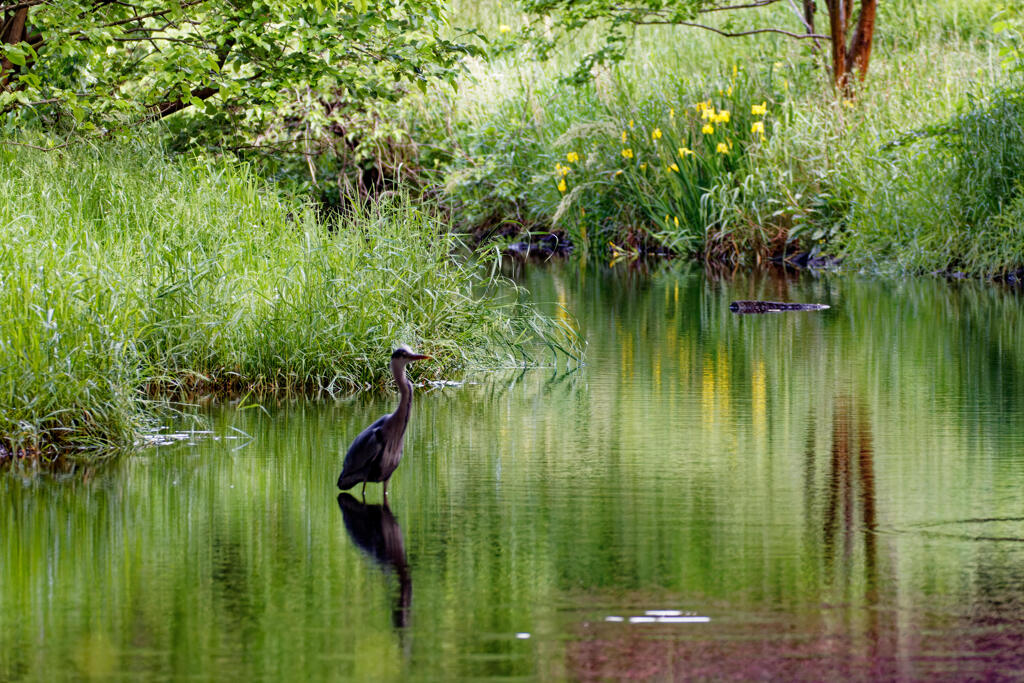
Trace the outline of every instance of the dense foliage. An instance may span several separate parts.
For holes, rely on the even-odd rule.
[[[11,133],[34,121],[53,134],[103,132],[182,112],[171,124],[182,146],[203,144],[240,153],[257,149],[266,157],[277,157],[276,168],[300,168],[315,187],[325,171],[341,186],[380,181],[379,177],[363,180],[360,164],[372,156],[375,139],[398,134],[379,113],[382,105],[402,98],[413,85],[422,90],[435,81],[455,82],[461,57],[480,51],[467,41],[450,38],[442,0],[388,0],[383,2],[320,0],[253,1],[243,0],[205,0],[102,2],[87,0],[30,0],[0,5],[0,132]],[[317,169],[317,157],[328,157],[327,168]]]

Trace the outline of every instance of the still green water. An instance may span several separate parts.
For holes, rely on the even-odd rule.
[[[471,375],[463,386],[418,389],[402,464],[389,487],[390,510],[381,509],[379,484],[368,487],[367,504],[337,495],[335,483],[347,445],[363,426],[393,407],[394,397],[273,404],[261,409],[208,408],[210,431],[75,479],[0,477],[0,680],[129,679],[617,679],[971,679],[1019,677],[1024,658],[1024,300],[993,286],[926,281],[744,277],[724,281],[667,265],[652,272],[533,268],[522,279],[547,312],[574,316],[588,344],[586,365]],[[828,302],[829,311],[741,316],[727,310],[731,299]]]

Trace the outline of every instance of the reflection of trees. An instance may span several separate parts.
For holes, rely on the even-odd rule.
[[[822,532],[825,585],[841,581],[841,593],[851,599],[857,578],[856,563],[856,544],[859,536],[863,549],[863,601],[854,601],[864,612],[863,633],[866,663],[873,668],[879,667],[883,659],[891,660],[883,650],[884,644],[893,640],[880,635],[876,531],[877,527],[873,435],[867,407],[862,401],[841,395],[834,398],[832,437]],[[855,638],[859,635],[856,629],[846,629],[850,636]]]

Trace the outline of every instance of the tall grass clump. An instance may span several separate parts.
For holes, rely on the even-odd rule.
[[[1024,267],[1024,90],[1002,90],[987,98],[968,99],[963,111],[943,122],[907,134],[886,148],[875,161],[876,171],[867,178],[851,218],[852,229],[843,236],[842,244],[855,263],[880,268],[896,264],[903,270],[920,272],[961,271],[973,274],[996,275]]]
[[[134,444],[161,398],[199,391],[223,395],[241,392],[338,393],[384,385],[389,349],[403,341],[427,350],[438,360],[417,372],[440,376],[472,363],[490,363],[522,351],[539,338],[551,344],[571,343],[571,331],[539,317],[510,296],[501,305],[477,295],[485,281],[477,264],[452,257],[458,244],[433,214],[396,195],[371,208],[359,207],[328,225],[307,205],[270,189],[244,165],[198,159],[171,160],[153,145],[117,143],[44,154],[21,147],[0,147],[0,340],[0,455],[102,453]]]

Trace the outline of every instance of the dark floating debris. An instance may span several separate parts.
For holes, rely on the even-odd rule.
[[[764,301],[733,301],[729,307],[732,312],[743,314],[759,314],[775,312],[796,311],[813,311],[830,309],[830,305],[820,304],[790,303]]]

